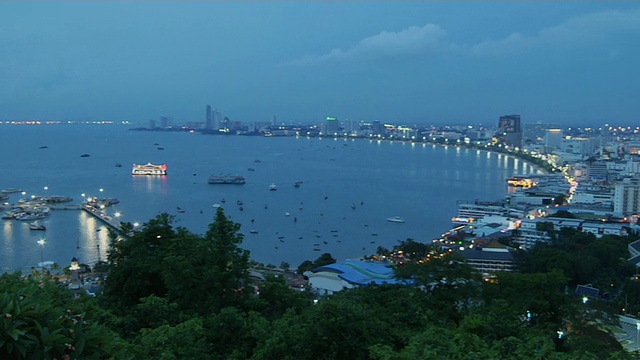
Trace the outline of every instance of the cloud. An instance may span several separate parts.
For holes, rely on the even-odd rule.
[[[330,62],[358,60],[365,60],[388,57],[403,56],[434,52],[438,51],[441,45],[441,40],[446,36],[446,32],[437,25],[432,24],[428,24],[422,27],[413,26],[397,32],[383,31],[376,35],[365,38],[352,47],[346,50],[336,48],[322,55],[305,57],[291,61],[289,64],[294,65],[307,65]]]
[[[568,47],[589,45],[604,41],[618,33],[632,33],[640,30],[640,9],[628,11],[611,10],[587,14],[569,19],[555,26],[542,29],[534,35],[528,36],[515,32],[500,40],[490,40],[469,46],[469,53],[476,55],[499,55],[514,54],[533,49],[544,47]]]
[[[438,25],[430,24],[421,27],[413,26],[397,32],[385,31],[363,39],[349,49],[335,48],[325,54],[300,58],[289,62],[288,65],[304,66],[325,63],[370,60],[385,58],[428,54],[451,55],[500,56],[521,54],[541,48],[556,47],[567,49],[573,47],[591,45],[604,42],[616,35],[625,33],[634,34],[640,32],[640,9],[624,10],[610,10],[586,14],[570,18],[554,26],[542,29],[530,36],[516,31],[502,39],[488,40],[473,44],[455,43],[447,40],[447,32]]]

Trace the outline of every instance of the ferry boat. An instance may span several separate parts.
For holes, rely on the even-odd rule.
[[[209,185],[210,184],[232,184],[241,185],[245,184],[245,179],[244,177],[240,175],[217,174],[215,175],[211,175],[208,180]]]
[[[132,175],[167,175],[167,168],[166,164],[159,165],[155,165],[151,163],[144,165],[139,165],[133,164]]]

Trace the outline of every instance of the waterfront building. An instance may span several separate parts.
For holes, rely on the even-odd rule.
[[[561,146],[563,137],[563,133],[561,129],[557,128],[554,128],[545,130],[545,146],[548,151],[552,149],[559,149]]]
[[[213,126],[213,130],[219,130],[223,128],[222,122],[223,122],[222,114],[219,112],[218,112],[217,108],[214,108],[212,115]]]
[[[205,127],[207,130],[211,130],[213,126],[212,117],[212,110],[211,105],[207,105],[206,108],[206,125]]]
[[[523,129],[523,138],[526,140],[537,142],[545,140],[546,135],[546,131],[550,129],[559,129],[562,127],[558,124],[554,124],[539,122],[534,123],[526,123],[522,125]]]
[[[338,134],[340,129],[340,125],[338,119],[339,118],[328,116],[326,117],[325,126],[325,134],[329,136],[333,136]]]
[[[498,125],[498,131],[496,135],[498,142],[506,145],[521,148],[523,143],[522,138],[521,122],[520,115],[505,115],[500,117]]]
[[[386,135],[386,129],[381,122],[376,120],[371,123],[371,126],[372,134],[376,136],[382,136]]]
[[[168,128],[171,124],[170,119],[170,117],[162,115],[160,117],[160,127],[164,129],[164,128]]]
[[[619,215],[626,216],[637,214],[640,214],[640,177],[627,177],[616,183],[614,193],[614,213]]]

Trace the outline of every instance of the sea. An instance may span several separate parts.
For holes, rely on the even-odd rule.
[[[450,146],[384,140],[216,135],[183,132],[135,131],[123,124],[58,125],[0,125],[1,162],[0,189],[18,188],[23,191],[10,194],[9,204],[33,196],[67,196],[73,198],[72,204],[81,204],[84,195],[118,199],[119,203],[105,209],[108,215],[141,225],[161,213],[173,215],[175,227],[183,227],[196,234],[205,234],[219,204],[231,220],[240,224],[244,238],[241,246],[249,250],[254,261],[279,266],[283,261],[295,267],[305,260],[313,260],[326,251],[339,260],[374,254],[379,246],[390,248],[404,240],[430,242],[452,227],[451,218],[457,215],[457,201],[504,199],[507,191],[506,178],[515,174],[538,173],[537,169],[522,160],[502,154]],[[39,221],[46,226],[46,231],[29,230],[28,222],[0,220],[0,272],[27,271],[40,263],[50,261],[66,266],[74,256],[82,263],[91,264],[107,258],[110,240],[106,225],[82,210],[52,210],[51,216]],[[131,176],[132,165],[150,163],[167,165],[167,176]],[[246,178],[245,185],[221,185],[207,184],[211,174],[240,174]],[[386,221],[394,215],[405,219],[404,223]],[[272,183],[278,187],[276,191],[269,190]]]

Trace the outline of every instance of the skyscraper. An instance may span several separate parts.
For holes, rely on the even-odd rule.
[[[504,115],[499,118],[498,128],[499,128],[497,136],[500,142],[510,146],[522,147],[522,137],[521,122],[520,115]]]
[[[206,129],[208,130],[212,129],[213,124],[212,121],[212,110],[211,105],[207,105],[206,108]]]
[[[327,116],[326,119],[326,134],[330,136],[335,135],[339,132],[340,126],[338,119],[335,117]]]

